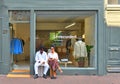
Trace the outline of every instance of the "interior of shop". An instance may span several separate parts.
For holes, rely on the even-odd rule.
[[[80,68],[91,67],[95,66],[95,12],[93,11],[35,11],[36,13],[36,51],[37,51],[40,45],[44,45],[46,53],[49,50],[50,46],[54,44],[57,52],[59,56],[60,64],[61,67],[76,67]],[[11,62],[13,65],[12,69],[25,69],[29,70],[30,68],[30,22],[29,24],[30,18],[30,12],[28,11],[11,11],[9,12],[10,22],[10,28],[11,32],[10,33],[10,39],[17,38],[21,40],[22,40],[22,48],[23,50],[21,54],[15,54],[11,53]],[[86,52],[88,53],[83,62],[85,62],[84,63],[80,65],[73,55],[74,49],[74,45],[78,37],[82,38],[82,40],[86,45],[86,49],[91,49]],[[70,46],[69,44],[70,41]],[[12,24],[12,28],[11,26]]]
[[[36,11],[36,46],[36,50],[38,49],[40,45],[44,45],[47,53],[51,45],[55,45],[56,51],[58,53],[61,67],[80,67],[84,68],[86,67],[90,67],[94,66],[95,63],[94,58],[95,58],[94,55],[95,35],[95,14],[94,12],[86,11],[50,11]],[[80,64],[79,65],[78,61],[73,54],[74,52],[74,46],[77,38],[80,38],[78,37],[82,38],[82,40],[86,45],[87,52],[87,56],[83,58],[79,58],[82,63]],[[88,49],[91,49],[90,52],[91,50],[90,54]]]

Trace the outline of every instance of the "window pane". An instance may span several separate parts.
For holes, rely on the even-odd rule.
[[[108,0],[108,4],[118,4],[118,0]]]

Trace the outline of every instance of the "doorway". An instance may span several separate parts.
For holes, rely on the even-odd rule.
[[[10,35],[10,41],[11,39],[10,46],[11,62],[11,71],[15,72],[16,74],[16,70],[18,74],[19,72],[19,71],[24,73],[24,70],[26,74],[26,70],[29,75],[30,71],[30,21],[29,23],[30,19],[30,12],[28,11],[9,11],[9,19]]]

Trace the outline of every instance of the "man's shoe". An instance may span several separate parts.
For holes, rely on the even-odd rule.
[[[47,77],[44,73],[43,76],[43,78],[47,79]]]
[[[38,74],[35,74],[34,77],[34,79],[37,79],[39,77]]]

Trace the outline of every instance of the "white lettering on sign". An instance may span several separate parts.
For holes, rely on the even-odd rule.
[[[76,34],[75,36],[56,36],[56,38],[65,38],[63,39],[72,38],[77,38]]]

